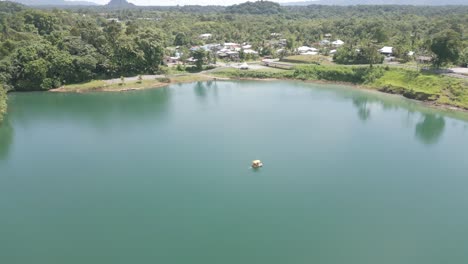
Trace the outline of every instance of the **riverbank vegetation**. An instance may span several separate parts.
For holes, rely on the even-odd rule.
[[[0,124],[3,120],[3,117],[6,112],[7,108],[7,96],[6,91],[1,85],[0,88]]]
[[[383,92],[403,95],[408,98],[445,105],[468,109],[468,91],[466,81],[459,79],[446,76],[420,72],[415,70],[376,66],[372,67],[352,67],[333,65],[311,65],[309,66],[298,66],[291,70],[268,69],[254,70],[225,69],[213,72],[215,76],[244,79],[285,79],[309,81],[325,81],[349,83],[363,86],[370,89],[375,89]]]

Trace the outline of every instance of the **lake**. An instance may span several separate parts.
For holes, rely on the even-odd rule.
[[[301,263],[334,264],[363,264],[468,263],[468,116],[464,113],[442,112],[403,98],[337,85],[296,82],[213,81],[172,85],[166,88],[129,92],[72,94],[54,93],[16,93],[10,95],[9,112],[0,130],[0,263],[19,264],[213,263],[297,264]],[[257,171],[249,168],[253,159],[261,159],[265,166]]]

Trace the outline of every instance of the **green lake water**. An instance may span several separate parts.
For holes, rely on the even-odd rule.
[[[0,130],[0,264],[118,264],[122,263],[269,264],[433,264],[468,264],[468,115],[461,113],[441,112],[401,98],[337,85],[325,85],[296,82],[225,82],[219,81],[172,85],[166,88],[122,93],[61,94],[57,93],[18,93],[9,95],[9,112]],[[258,171],[248,168],[252,159],[261,159],[266,165]]]

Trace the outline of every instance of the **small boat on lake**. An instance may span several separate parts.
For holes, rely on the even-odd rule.
[[[252,163],[252,168],[258,168],[263,167],[263,163],[259,160],[253,160]]]

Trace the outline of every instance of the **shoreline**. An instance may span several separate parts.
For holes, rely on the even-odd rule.
[[[80,84],[71,85],[72,87],[63,86],[58,88],[48,90],[47,92],[60,93],[77,93],[100,92],[123,92],[136,91],[150,89],[155,89],[165,87],[172,84],[214,80],[219,78],[212,76],[201,74],[195,74],[191,75],[180,75],[164,77],[168,80],[163,82],[157,79],[147,79],[140,81],[132,81],[124,84],[116,83],[111,82],[115,79],[106,80],[92,81],[86,83]],[[94,82],[98,84],[94,86],[86,86]]]
[[[455,111],[468,113],[468,108],[460,107],[448,104],[443,104],[432,101],[425,101],[406,97],[402,94],[395,93],[391,93],[381,90],[381,88],[345,82],[322,80],[306,80],[283,78],[254,78],[250,77],[246,78],[232,77],[220,77],[207,73],[195,73],[197,74],[192,74],[172,76],[167,77],[170,82],[161,82],[156,79],[152,80],[144,80],[143,82],[139,83],[135,81],[123,85],[107,83],[101,85],[86,87],[90,82],[82,84],[74,85],[77,88],[68,88],[64,86],[46,91],[48,92],[59,93],[77,93],[100,92],[127,92],[161,88],[166,87],[172,84],[215,80],[226,81],[233,80],[256,81],[295,81],[307,83],[345,85],[357,89],[377,92],[384,94],[397,96],[420,103],[425,106],[436,109],[450,111]],[[110,80],[102,80],[105,82]]]

